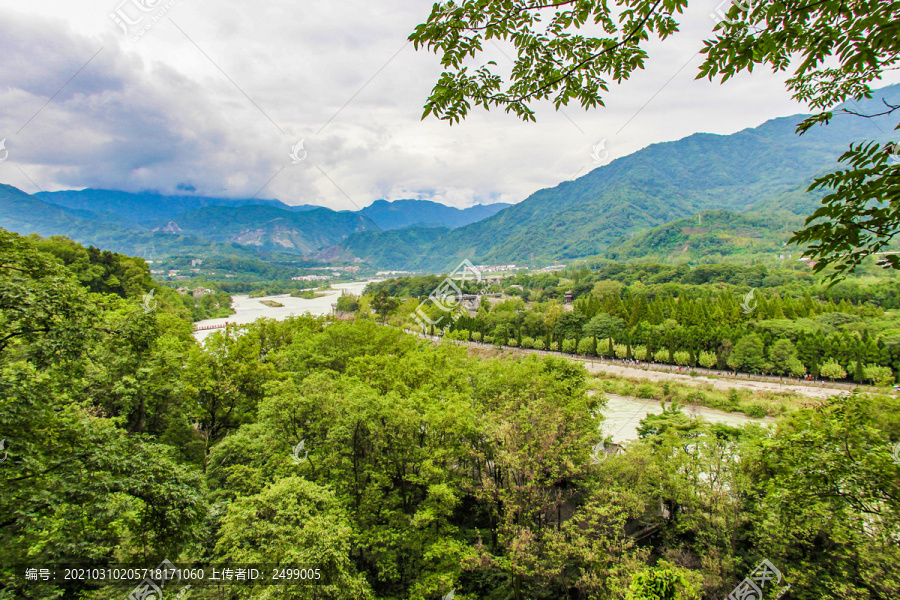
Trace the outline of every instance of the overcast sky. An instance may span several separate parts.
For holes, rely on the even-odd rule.
[[[524,123],[500,111],[473,110],[466,122],[452,127],[433,118],[420,120],[423,104],[441,69],[436,56],[406,45],[406,36],[429,15],[431,0],[314,2],[293,0],[259,2],[217,0],[42,0],[28,4],[15,0],[0,0],[0,139],[5,138],[8,157],[0,166],[0,181],[30,192],[88,187],[171,193],[181,190],[211,196],[277,198],[289,204],[318,204],[351,211],[380,199],[421,198],[463,207],[476,203],[519,202],[538,189],[581,175],[596,167],[590,152],[604,139],[607,161],[657,142],[675,140],[697,132],[729,134],[773,118],[809,110],[789,99],[781,76],[762,71],[721,84],[695,80],[702,38],[710,36],[717,0],[695,2],[678,35],[652,47],[648,68],[606,95],[606,107],[585,112],[573,106],[558,114],[549,104],[538,107],[538,123]],[[303,138],[302,161],[294,165],[288,153]],[[110,14],[136,21],[126,35]],[[503,63],[501,48],[491,48],[491,58]],[[155,9],[143,13],[135,6],[142,1]]]

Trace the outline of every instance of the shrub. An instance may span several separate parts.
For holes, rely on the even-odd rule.
[[[617,358],[623,359],[627,357],[627,346],[622,344],[615,344],[613,349],[615,354]]]
[[[662,363],[668,363],[669,353],[668,349],[664,348],[661,348],[655,352],[653,356],[655,361]]]
[[[612,356],[612,350],[608,339],[602,339],[598,340],[597,347],[597,354],[600,356],[607,357]]]
[[[559,351],[559,342],[557,341],[553,341],[550,345],[550,350],[553,351]]]
[[[493,344],[494,342],[494,337],[490,335],[487,335],[483,337],[485,343],[489,344]]]
[[[655,395],[654,392],[655,391],[653,386],[649,384],[643,384],[638,387],[635,391],[635,396],[642,399],[647,399],[654,398]]]
[[[801,377],[805,375],[807,370],[804,364],[800,360],[795,358],[789,362],[789,370],[790,374],[796,377]]]
[[[750,417],[755,418],[762,418],[767,415],[767,411],[765,407],[759,404],[752,404],[746,408],[744,412]]]
[[[514,338],[510,338],[506,344],[512,347],[518,347],[518,341]]]
[[[583,338],[578,342],[577,347],[577,353],[585,355],[593,354],[593,338]]]
[[[537,349],[538,350],[542,350],[545,348],[545,344],[543,340],[539,338],[533,340],[533,348]]]
[[[891,385],[894,380],[892,370],[888,367],[881,366],[874,364],[870,364],[864,368],[864,378],[876,385]]]
[[[680,350],[673,353],[673,359],[676,364],[682,366],[687,366],[690,361],[690,353],[687,351]]]
[[[821,366],[820,371],[821,376],[825,377],[831,380],[846,378],[847,374],[845,370],[835,359],[831,358]]]
[[[524,348],[533,348],[535,343],[535,339],[527,336],[522,338],[521,345]]]
[[[473,332],[471,335],[472,340],[476,342],[480,342],[482,340],[482,336],[481,332]]]
[[[633,356],[636,360],[643,361],[646,359],[648,353],[646,346],[640,345],[633,348]]]
[[[562,346],[562,352],[571,354],[576,352],[577,345],[576,340],[571,338],[563,339]]]
[[[698,358],[698,363],[702,366],[706,368],[711,368],[716,365],[717,361],[717,357],[715,353],[705,351],[701,351]]]

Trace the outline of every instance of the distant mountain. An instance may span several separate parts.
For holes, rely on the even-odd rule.
[[[111,222],[103,221],[96,212],[78,209],[67,209],[43,201],[12,186],[0,184],[0,227],[25,235],[35,233],[43,237],[65,235],[86,246],[90,245],[134,256],[149,258],[172,255],[208,255],[219,254],[244,258],[255,258],[258,250],[234,244],[215,243],[189,236],[139,231]],[[123,218],[112,214],[109,218],[115,221]]]
[[[181,215],[211,207],[239,208],[248,207],[248,219],[256,219],[258,215],[251,215],[253,207],[266,207],[296,213],[330,210],[316,205],[288,205],[278,200],[248,199],[235,199],[195,196],[169,196],[152,193],[135,193],[87,188],[83,190],[73,190],[53,192],[41,192],[34,195],[42,200],[79,213],[82,218],[114,223],[127,229],[146,230],[159,227],[160,220],[176,223]],[[375,229],[390,230],[413,226],[439,227],[451,229],[470,224],[494,214],[510,205],[501,203],[460,209],[425,200],[399,200],[391,202],[379,200],[357,212],[375,224]],[[191,215],[197,230],[214,229],[197,222],[205,213]],[[301,243],[296,247],[309,247],[309,244]],[[325,240],[333,237],[326,234]]]
[[[384,232],[370,231],[353,234],[340,244],[324,250],[314,256],[315,260],[350,262],[364,256],[369,263],[384,269],[405,270],[417,270],[430,268],[430,257],[419,253],[420,248],[430,246],[435,237],[440,237],[451,230],[443,228],[409,227]]]
[[[804,115],[775,119],[731,135],[695,134],[680,140],[653,145],[594,170],[584,176],[535,193],[523,201],[481,221],[425,239],[405,252],[416,259],[401,268],[425,262],[423,268],[435,270],[449,268],[463,258],[486,264],[536,263],[598,255],[623,238],[705,210],[724,209],[739,212],[765,207],[806,215],[817,207],[817,198],[802,191],[791,192],[812,178],[835,168],[837,159],[853,141],[892,139],[894,122],[887,116],[870,119],[838,114],[828,126],[815,127],[800,137],[794,131]],[[873,98],[855,103],[852,109],[871,114],[883,111],[882,97],[892,104],[900,104],[900,84],[876,91]],[[396,240],[385,234],[369,235],[364,246],[371,257],[386,255],[375,248],[377,244],[392,245]],[[343,244],[349,252],[359,240],[352,236]]]
[[[486,205],[477,205],[464,209],[451,207],[435,202],[423,200],[397,200],[393,201],[379,200],[358,211],[372,220],[382,230],[402,229],[408,227],[438,227],[453,229],[474,223],[495,214],[512,205],[504,203],[498,203]]]
[[[209,206],[229,206],[234,207],[250,205],[269,206],[291,211],[301,211],[319,208],[313,205],[290,206],[277,200],[249,199],[234,199],[194,196],[169,196],[152,193],[132,193],[112,190],[88,189],[81,190],[70,190],[54,192],[38,192],[35,196],[47,202],[68,208],[95,211],[99,213],[112,213],[137,224],[172,218],[189,211]]]
[[[295,212],[271,206],[247,205],[239,207],[210,206],[186,212],[171,219],[161,220],[155,224],[154,230],[183,234],[218,242],[227,242],[256,247],[263,251],[275,251],[307,255],[336,244],[354,232],[376,230],[377,226],[368,218],[356,212],[344,211],[338,212],[321,207],[299,212]]]

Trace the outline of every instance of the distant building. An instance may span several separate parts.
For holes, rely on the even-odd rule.
[[[191,266],[193,267],[197,267],[201,265],[202,265],[203,260],[201,259],[192,259],[191,262]]]
[[[564,299],[565,304],[572,304],[573,300],[573,294],[571,290],[569,290],[565,292],[565,301]]]
[[[296,281],[314,281],[327,280],[332,277],[328,275],[306,275],[302,276],[291,277],[291,280]]]

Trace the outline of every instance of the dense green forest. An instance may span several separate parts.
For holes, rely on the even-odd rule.
[[[212,334],[201,347],[190,337],[190,313],[166,288],[155,288],[138,260],[81,248],[71,242],[22,237],[0,230],[0,438],[4,439],[0,503],[0,598],[126,598],[137,583],[23,579],[24,567],[155,567],[163,561],[194,566],[259,563],[319,569],[322,579],[293,585],[210,587],[171,580],[164,592],[183,598],[435,599],[452,595],[458,598],[712,599],[726,596],[765,559],[780,570],[793,598],[888,599],[900,593],[900,554],[895,537],[900,521],[900,466],[892,462],[891,447],[900,440],[900,400],[890,395],[836,397],[791,411],[770,427],[709,425],[672,406],[642,422],[640,437],[617,455],[598,450],[604,396],[592,393],[582,366],[558,357],[507,360],[478,358],[455,346],[433,344],[371,320],[339,321],[308,317],[268,321]],[[141,301],[151,289],[159,289],[159,306],[143,311]]]
[[[474,316],[467,310],[445,311],[446,305],[426,299],[442,284],[439,276],[404,278],[370,284],[366,291],[373,298],[380,293],[407,300],[391,311],[393,323],[415,327],[413,313],[419,304],[429,315],[428,333],[441,332],[454,339],[622,359],[758,373],[843,379],[889,385],[900,372],[900,283],[894,275],[858,277],[827,288],[805,268],[798,270],[732,264],[700,265],[695,267],[652,264],[608,264],[596,269],[574,269],[553,273],[521,275],[475,289],[474,281],[467,282],[464,292],[504,292],[506,296],[483,300]],[[573,306],[565,306],[566,293],[571,292]]]

